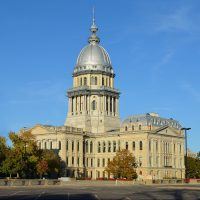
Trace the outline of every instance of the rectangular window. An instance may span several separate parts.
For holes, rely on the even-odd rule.
[[[128,149],[128,142],[126,142],[126,146],[125,147],[127,151]]]
[[[102,162],[102,167],[105,167],[105,159],[103,157]]]
[[[93,167],[93,159],[91,157],[91,167]]]
[[[66,157],[66,164],[68,167],[68,157]]]
[[[74,141],[72,141],[72,151],[74,151]]]
[[[79,156],[77,159],[77,164],[79,167]]]
[[[100,159],[98,159],[97,162],[97,167],[100,167]]]
[[[133,141],[132,146],[133,151],[135,151],[135,141]]]
[[[72,165],[74,165],[74,157],[72,157]]]
[[[113,141],[113,152],[116,152],[116,141]]]
[[[149,165],[152,166],[152,158],[153,157],[149,156]]]
[[[77,150],[79,153],[79,142],[78,140],[77,146]]]

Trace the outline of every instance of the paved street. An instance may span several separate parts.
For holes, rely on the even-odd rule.
[[[130,200],[151,199],[156,200],[167,199],[186,200],[200,199],[200,186],[181,185],[179,186],[166,186],[162,185],[142,186],[138,185],[128,186],[86,186],[79,185],[75,186],[53,186],[43,187],[39,186],[35,187],[18,187],[0,188],[0,200],[61,200]]]

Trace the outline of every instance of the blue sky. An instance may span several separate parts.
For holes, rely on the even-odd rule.
[[[157,112],[164,117],[177,119],[184,126],[193,128],[189,133],[189,147],[194,151],[200,151],[200,39],[200,1],[196,0],[170,0],[166,1],[160,0],[151,1],[147,0],[117,0],[102,1],[76,0],[42,0],[0,0],[0,135],[6,136],[10,130],[17,131],[22,127],[30,127],[37,123],[57,125],[64,125],[67,109],[66,89],[72,87],[72,74],[76,59],[82,47],[87,44],[93,4],[96,8],[96,21],[99,28],[98,34],[101,39],[101,45],[105,47],[111,58],[116,75],[115,86],[121,90],[120,105],[120,111],[122,120],[129,115],[150,112]]]

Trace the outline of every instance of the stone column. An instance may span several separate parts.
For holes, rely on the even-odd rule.
[[[108,98],[108,115],[110,115],[110,96],[106,97]]]
[[[68,112],[71,116],[71,96],[68,101]]]
[[[61,142],[61,155],[62,161],[63,159],[66,163],[66,139],[63,139]]]
[[[114,97],[112,97],[112,114],[114,117]]]
[[[116,116],[120,115],[119,114],[119,105],[118,107],[119,101],[117,97],[116,99]]]

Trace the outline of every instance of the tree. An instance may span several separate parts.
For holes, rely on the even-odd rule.
[[[48,165],[48,171],[47,169],[48,176],[52,178],[56,178],[59,174],[61,170],[61,160],[59,156],[51,150],[43,150],[42,155],[42,159],[46,161]]]
[[[2,156],[2,163],[0,167],[0,172],[10,176],[17,175],[17,177],[28,178],[35,178],[39,175],[46,173],[44,172],[48,173],[49,177],[51,176],[55,177],[60,173],[61,167],[60,169],[61,162],[60,157],[55,153],[51,150],[43,150],[38,148],[35,139],[31,133],[32,132],[28,131],[18,134],[12,132],[8,135],[12,143],[12,147],[7,149],[6,156],[4,156],[0,154],[0,159]],[[4,140],[0,141],[0,149],[1,151],[1,147],[5,142]]]
[[[0,167],[2,163],[4,160],[5,160],[7,152],[8,152],[8,148],[6,144],[6,139],[5,138],[0,136]]]
[[[37,163],[36,167],[38,175],[39,173],[40,178],[42,178],[42,175],[47,172],[48,168],[48,164],[47,161],[43,160],[41,160]]]
[[[198,156],[195,158],[191,157],[187,157],[187,163],[188,165],[187,164],[188,169],[187,167],[188,178],[200,178],[200,158]]]
[[[0,169],[2,168],[3,163],[8,155],[9,149],[6,143],[6,138],[4,137],[0,137]],[[3,172],[0,170],[0,176],[5,176],[4,172]]]
[[[137,174],[135,169],[137,168],[137,163],[136,165],[135,159],[133,156],[133,154],[129,152],[130,151],[123,149],[125,150],[118,151],[112,161],[108,162],[106,169],[107,172],[113,174],[114,177],[117,178],[135,179],[137,178]]]

